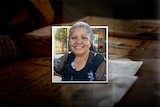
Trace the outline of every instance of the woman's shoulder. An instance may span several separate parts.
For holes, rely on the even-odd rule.
[[[90,51],[92,55],[93,53],[93,55],[95,59],[95,60],[102,59],[105,61],[106,61],[106,58],[100,53],[92,51]]]
[[[67,59],[68,56],[74,56],[74,54],[70,51],[65,53],[64,54],[64,55],[59,58],[61,59]]]

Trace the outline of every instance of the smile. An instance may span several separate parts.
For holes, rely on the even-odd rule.
[[[79,49],[84,48],[81,46],[77,46],[74,48]]]

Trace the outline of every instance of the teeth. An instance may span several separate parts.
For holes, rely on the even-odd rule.
[[[81,46],[76,46],[77,49],[82,48]]]

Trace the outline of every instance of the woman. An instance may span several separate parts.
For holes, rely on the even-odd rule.
[[[70,50],[72,50],[57,60],[54,61],[54,68],[55,72],[61,74],[62,78],[62,81],[105,81],[106,79],[106,63],[105,59],[102,55],[91,50],[92,46],[92,31],[90,27],[87,23],[83,22],[76,22],[71,28],[69,34],[69,42]]]

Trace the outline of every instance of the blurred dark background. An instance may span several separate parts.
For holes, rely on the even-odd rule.
[[[40,28],[51,25],[59,25],[63,23],[71,22],[82,18],[86,16],[96,16],[109,18],[130,20],[135,19],[160,20],[160,0],[0,0],[0,36],[2,36],[0,42],[0,54],[6,52],[10,53],[15,51],[11,48],[17,47],[20,55],[16,57],[15,63],[8,64],[8,59],[6,62],[9,66],[0,67],[1,85],[1,99],[0,104],[5,104],[10,106],[15,104],[16,106],[20,103],[22,107],[30,104],[33,102],[34,107],[38,104],[39,107],[42,107],[44,103],[48,105],[51,104],[58,104],[60,102],[58,97],[61,97],[61,86],[56,85],[52,85],[50,80],[51,76],[50,66],[46,65],[46,59],[42,60],[45,64],[45,66],[40,64],[35,64],[36,61],[31,62],[27,63],[27,59],[26,56],[30,58],[29,52],[34,56],[50,56],[51,52],[51,37],[50,32],[46,34],[44,39],[41,32],[37,34],[32,36],[28,35],[26,36],[25,34]],[[159,41],[151,45],[146,52],[146,56],[142,56],[145,60],[143,67],[138,74],[139,78],[133,86],[133,88],[125,95],[127,95],[121,103],[122,107],[160,107],[155,105],[159,105],[159,92],[160,86],[159,81],[159,66],[157,66],[159,62]],[[17,44],[14,47],[6,38],[3,42],[3,35],[13,37]],[[85,97],[87,92],[83,89],[74,95],[86,98]],[[22,58],[26,58],[26,62],[16,61],[22,54]],[[6,47],[6,51],[3,52],[3,48],[5,48],[3,44],[9,44]],[[68,89],[72,91],[72,87],[69,85]],[[80,100],[72,98],[73,102]],[[45,38],[47,34],[49,38]],[[58,90],[56,94],[54,91]],[[108,98],[108,96],[101,99]],[[20,97],[24,97],[26,101],[22,98]],[[58,103],[57,101],[53,99],[58,99]],[[81,98],[80,102],[84,100]],[[0,61],[4,63],[2,59]],[[31,72],[27,71],[31,69]],[[141,49],[144,51],[144,48]]]
[[[95,16],[108,17],[128,20],[129,19],[159,19],[160,17],[159,13],[160,7],[159,9],[160,1],[158,0],[1,0],[0,7],[0,34],[21,34],[26,33],[39,28],[53,24],[57,24],[74,21],[84,17],[87,16]],[[54,16],[49,15],[45,14],[44,13],[45,9],[47,13],[52,12],[54,12]],[[51,6],[52,7],[47,10],[46,9],[45,5]],[[33,4],[37,3],[40,8],[41,9],[38,8]],[[49,19],[51,20],[47,20],[47,18]]]
[[[122,19],[158,19],[160,18],[159,11],[160,8],[159,7],[160,3],[159,0],[80,0],[76,1],[72,0],[64,0],[63,3],[63,21],[70,21],[75,20],[78,18],[85,17],[83,16],[89,15],[105,17],[117,18]]]

